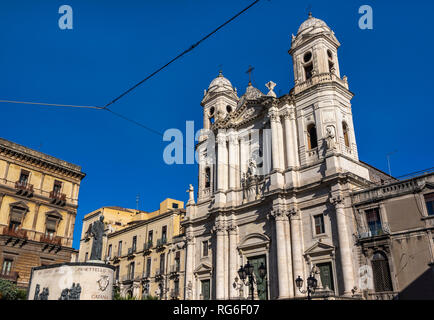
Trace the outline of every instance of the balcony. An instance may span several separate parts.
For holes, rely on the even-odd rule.
[[[170,276],[171,278],[175,278],[179,276],[180,268],[180,266],[175,264],[175,265],[170,266]]]
[[[368,293],[367,299],[370,300],[398,300],[399,298],[399,294],[398,292],[394,292],[390,291],[392,292],[380,292]]]
[[[141,278],[142,281],[145,282],[149,282],[150,280],[150,272],[143,272]]]
[[[19,278],[18,272],[10,272],[6,273],[0,273],[0,279],[5,280],[11,281],[15,283],[17,282],[18,276]]]
[[[150,254],[152,252],[152,248],[153,244],[152,241],[148,241],[150,242],[144,244],[144,247],[143,254],[146,255]]]
[[[131,259],[135,257],[136,248],[134,247],[130,247],[132,248],[128,248],[127,256],[129,258],[127,259]]]
[[[179,290],[174,290],[173,288],[170,292],[170,298],[173,300],[179,300],[180,298]]]
[[[163,237],[163,238],[157,240],[157,242],[156,246],[157,250],[162,250],[166,247],[167,243],[167,238]]]
[[[131,274],[122,276],[121,281],[122,283],[126,283],[134,281],[134,279],[133,275],[129,275]]]
[[[63,206],[66,204],[66,194],[60,193],[61,192],[51,191],[49,195],[50,200],[51,198],[51,203],[56,205]]]
[[[61,246],[62,244],[61,242],[62,238],[58,236],[41,235],[40,240],[40,242],[43,242],[49,244]]]
[[[360,240],[364,240],[386,236],[390,235],[390,229],[388,224],[384,223],[382,223],[382,224],[374,228],[369,228],[367,227],[363,228],[359,228],[357,236],[359,241]]]
[[[3,234],[12,238],[23,239],[28,239],[27,235],[27,231],[20,228],[15,229],[13,228],[4,228],[3,230]]]
[[[15,184],[16,194],[28,197],[32,197],[34,192],[33,185],[23,181],[17,181]]]
[[[155,276],[155,280],[158,281],[163,279],[164,277],[164,270],[162,270],[158,269],[157,271],[156,269]]]

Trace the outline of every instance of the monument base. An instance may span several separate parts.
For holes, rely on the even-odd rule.
[[[112,300],[113,290],[113,283],[115,267],[107,264],[101,261],[89,261],[82,263],[67,263],[37,267],[32,268],[29,290],[28,291],[28,300]]]

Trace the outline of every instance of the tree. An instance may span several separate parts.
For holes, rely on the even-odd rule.
[[[0,300],[26,300],[27,296],[26,290],[19,289],[15,284],[10,281],[0,279]]]

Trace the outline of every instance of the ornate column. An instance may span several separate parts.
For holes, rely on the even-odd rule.
[[[287,165],[288,167],[292,167],[297,166],[296,158],[297,154],[297,147],[296,138],[294,135],[294,131],[293,131],[295,124],[293,120],[295,120],[295,115],[293,111],[291,110],[287,110],[284,116],[285,131],[286,149],[286,153]]]
[[[273,170],[281,170],[280,158],[279,153],[279,142],[278,123],[280,122],[280,118],[278,115],[277,108],[273,107],[272,107],[269,112],[269,116],[271,125],[272,137],[272,156]]]
[[[337,195],[330,198],[330,202],[335,206],[336,212],[337,227],[338,231],[339,242],[339,246],[341,261],[344,283],[344,295],[352,295],[351,289],[352,290],[354,286],[354,277],[352,259],[352,253],[350,247],[350,242],[348,236],[347,224],[346,219],[344,207],[344,199],[341,195]]]
[[[185,289],[184,294],[185,299],[188,300],[194,299],[194,297],[193,293],[189,289],[189,283],[193,284],[194,257],[194,242],[193,229],[191,225],[187,226],[186,235],[186,267],[185,272],[186,272],[184,284]]]
[[[276,238],[277,256],[278,277],[279,291],[279,295],[278,299],[282,299],[289,298],[288,282],[287,261],[286,242],[284,228],[284,224],[286,219],[286,215],[284,211],[277,208],[272,211],[271,215],[274,217],[275,221]]]
[[[229,299],[235,299],[239,297],[238,292],[232,285],[238,275],[237,276],[238,265],[237,242],[237,238],[238,228],[233,220],[228,227],[229,239],[229,284],[228,282],[230,292]]]
[[[216,221],[216,226],[215,224],[214,229],[216,236],[216,242],[217,246],[216,251],[216,264],[215,262],[216,268],[216,300],[222,300],[225,298],[224,265],[224,238],[226,234],[225,226],[223,221],[219,220],[220,221]]]
[[[217,191],[226,191],[228,187],[228,155],[227,148],[226,135],[221,132],[217,134],[218,157],[217,172]]]
[[[240,143],[239,141],[240,147],[240,177],[242,177],[242,174],[246,172],[247,170],[248,160],[249,154],[248,135],[243,135],[245,136],[240,137]]]
[[[298,210],[294,208],[291,208],[288,213],[290,221],[291,239],[293,270],[293,279],[290,279],[292,285],[295,289],[294,283],[295,279],[299,276],[304,277],[303,258],[303,254],[301,228],[301,219],[300,214]],[[303,296],[303,295],[297,288],[294,292],[296,297]]]
[[[285,150],[283,134],[283,130],[280,116],[278,116],[277,128],[278,132],[278,138],[279,156],[280,169],[285,169]]]
[[[231,132],[229,136],[229,189],[233,190],[237,188],[238,174],[239,168],[238,170],[239,165],[238,163],[239,145],[237,136],[235,132]],[[230,201],[235,203],[235,193],[233,193],[232,192]]]
[[[289,222],[288,218],[286,218],[284,222],[285,230],[285,237],[286,249],[287,263],[288,283],[289,298],[293,298],[294,296],[294,291],[293,278],[292,257],[291,238],[292,240]],[[289,217],[289,213],[287,211],[285,216]]]

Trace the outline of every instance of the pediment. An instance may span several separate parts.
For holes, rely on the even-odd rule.
[[[63,218],[59,211],[55,210],[50,210],[52,211],[49,211],[45,213],[47,217],[51,217],[59,220],[62,220]]]
[[[13,203],[12,204],[11,202],[10,207],[12,207],[20,209],[24,209],[25,211],[29,211],[29,208],[27,204],[23,201],[18,201]]]
[[[246,236],[241,240],[239,245],[238,248],[240,250],[257,247],[268,247],[270,242],[270,241],[269,237],[263,234],[255,233],[253,233]]]
[[[202,262],[194,271],[195,274],[202,274],[207,273],[211,274],[212,272],[212,268],[211,264],[210,264],[206,262]]]
[[[315,243],[315,244],[305,251],[305,255],[313,256],[318,255],[330,254],[334,252],[335,251],[335,247],[331,245],[319,241]]]

